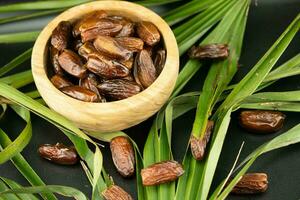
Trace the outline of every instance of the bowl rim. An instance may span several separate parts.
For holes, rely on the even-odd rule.
[[[75,106],[85,106],[85,108],[91,109],[90,107],[98,109],[106,109],[105,113],[109,114],[114,113],[108,109],[118,109],[118,112],[129,111],[126,107],[134,103],[136,107],[145,106],[145,96],[149,97],[148,101],[151,100],[155,100],[156,95],[168,96],[169,97],[175,85],[179,69],[179,55],[177,43],[174,35],[171,29],[165,21],[157,14],[151,10],[143,6],[131,2],[123,1],[95,1],[73,7],[63,12],[48,23],[41,32],[36,41],[33,48],[32,59],[31,61],[33,77],[38,90],[45,101],[49,106],[54,105],[46,98],[45,89],[51,91],[52,95],[59,97],[66,103],[72,104]],[[147,88],[141,92],[128,98],[121,100],[104,103],[100,103],[86,102],[75,99],[66,95],[56,88],[51,82],[47,74],[45,60],[48,59],[45,53],[47,52],[50,37],[54,29],[58,24],[60,22],[64,20],[68,20],[72,21],[79,17],[97,10],[102,10],[100,9],[110,12],[114,12],[119,11],[125,13],[130,13],[137,18],[146,18],[157,26],[162,36],[167,54],[164,68],[155,81]],[[164,85],[169,88],[163,88]],[[73,14],[77,12],[77,16]]]

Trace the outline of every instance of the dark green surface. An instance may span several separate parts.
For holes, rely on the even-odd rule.
[[[242,56],[240,61],[241,66],[234,80],[237,81],[241,79],[266,51],[287,26],[300,11],[300,0],[259,0],[256,7],[253,3],[250,10]],[[227,199],[238,200],[236,199],[286,200],[300,199],[300,143],[286,148],[274,151],[263,156],[257,160],[251,170],[252,171],[268,173],[270,185],[268,191],[264,194],[252,196],[231,196]],[[32,118],[33,128],[33,139],[23,152],[24,156],[47,184],[58,184],[72,186],[77,188],[90,195],[90,185],[79,165],[72,167],[59,166],[40,159],[37,153],[37,149],[40,144],[61,142],[68,143],[66,137],[55,127],[34,115]],[[242,159],[258,146],[300,122],[300,113],[286,113],[287,120],[282,131],[273,134],[265,135],[259,135],[247,133],[240,129],[236,121],[238,113],[233,113],[232,120],[215,176],[214,186],[216,186],[227,174],[234,160],[242,141],[246,141],[241,156]],[[173,145],[174,155],[176,160],[181,160],[188,140],[188,136],[191,130],[194,114],[194,112],[190,112],[174,122],[173,137]],[[135,183],[135,179],[124,179],[118,175],[113,166],[107,143],[103,151],[105,169],[113,176],[116,183],[134,195],[136,194]],[[25,124],[10,109],[6,116],[0,121],[0,125],[13,139],[20,131]],[[30,46],[32,44],[21,44],[19,45],[0,45],[0,66],[2,66],[14,57]],[[126,131],[138,144],[142,148],[152,120],[148,121],[138,126]],[[10,162],[0,165],[0,175],[14,180],[22,184],[27,185],[26,181],[17,171]],[[267,90],[280,91],[295,89],[300,89],[300,77],[298,76],[280,81]],[[281,63],[299,53],[300,35],[299,33],[280,61]],[[190,83],[184,91],[199,90],[200,86],[207,70],[202,69]],[[9,26],[1,26],[0,32],[14,32]],[[35,27],[40,27],[46,20],[32,24]],[[30,64],[28,63],[21,66],[20,69],[29,68]],[[27,28],[31,26],[30,22],[23,27]]]

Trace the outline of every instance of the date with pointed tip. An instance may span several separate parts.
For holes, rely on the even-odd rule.
[[[116,40],[119,44],[121,46],[127,50],[133,52],[138,52],[142,50],[144,45],[143,39],[142,41],[141,39],[134,37],[118,37],[120,38],[116,38]]]
[[[90,90],[79,86],[70,86],[66,87],[59,89],[65,94],[76,99],[87,102],[99,102],[99,98],[98,98],[97,94]]]
[[[209,120],[206,127],[205,134],[202,138],[196,138],[193,134],[191,137],[190,142],[190,146],[193,157],[197,160],[201,160],[203,159],[205,155],[206,147],[210,139],[211,134],[213,130],[214,124],[214,122]]]
[[[63,75],[63,70],[60,65],[58,60],[59,56],[59,49],[58,51],[55,47],[51,46],[50,47],[49,49],[50,53],[50,60],[53,67],[53,69],[55,73],[56,74]]]
[[[153,164],[141,170],[141,172],[142,182],[144,186],[151,186],[169,182],[173,181],[179,178],[184,172],[182,165],[175,161],[169,160],[171,161],[165,161]]]
[[[137,23],[137,33],[138,35],[147,45],[152,46],[156,45],[160,40],[160,33],[156,26],[153,23],[145,21],[144,21]]]
[[[68,46],[68,42],[70,41],[71,33],[71,23],[67,21],[63,21],[59,23],[57,27],[53,30],[51,38],[51,42],[52,46],[54,46],[57,50],[61,51],[67,48]]]
[[[73,165],[77,163],[79,159],[76,151],[74,147],[73,146],[69,147],[64,145],[60,143],[58,143],[54,145],[48,144],[44,144],[39,147],[38,152],[39,153],[41,157],[54,163],[60,164],[63,165]]]
[[[200,59],[224,59],[228,57],[229,55],[229,49],[227,44],[207,44],[209,45],[198,46],[194,46],[189,50],[188,54],[190,58]]]
[[[124,177],[129,177],[133,175],[135,171],[135,160],[134,151],[132,145],[130,141],[127,137],[123,136],[120,136],[113,138],[110,143],[110,149],[112,154],[112,158],[115,166],[119,173]]]
[[[116,185],[113,185],[107,188],[102,192],[102,196],[103,196],[105,200],[133,200],[133,199],[130,194],[128,194],[125,190],[120,187]]]
[[[84,78],[79,80],[79,86],[80,86],[87,89],[92,91],[97,94],[99,101],[100,102],[106,102],[106,99],[100,94],[98,89],[97,86],[100,82],[98,80],[97,76],[94,74],[90,73]]]
[[[246,173],[248,174],[244,174],[240,180],[235,186],[231,192],[233,194],[255,194],[262,193],[266,191],[268,187],[268,178],[267,174],[263,173]]]
[[[73,84],[62,76],[58,74],[54,75],[51,79],[52,84],[57,88],[59,89],[65,87],[70,86],[74,85]]]

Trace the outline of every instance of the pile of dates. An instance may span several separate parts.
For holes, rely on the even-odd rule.
[[[88,14],[73,24],[67,21],[61,21],[52,33],[49,50],[50,64],[52,67],[48,69],[48,73],[54,86],[65,94],[82,101],[89,102],[101,102],[121,100],[137,94],[151,85],[160,74],[165,64],[166,54],[159,30],[153,23],[145,21],[134,22],[124,17],[107,15],[109,14],[101,10]]]

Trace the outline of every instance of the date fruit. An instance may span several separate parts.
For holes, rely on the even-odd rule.
[[[164,50],[161,50],[157,51],[157,52],[155,56],[154,63],[155,69],[156,67],[156,73],[158,77],[159,75],[163,69],[165,64],[166,56],[166,51]]]
[[[206,128],[205,135],[204,134],[203,138],[196,138],[196,137],[192,135],[190,141],[190,146],[193,157],[197,160],[201,160],[204,158],[206,147],[210,139],[211,134],[213,130],[214,122],[212,121],[208,121]]]
[[[191,48],[188,54],[190,58],[201,59],[224,59],[228,57],[229,56],[229,52],[228,45],[226,44],[209,44],[207,45],[195,47],[197,46],[195,46]]]
[[[129,51],[134,52],[138,52],[142,50],[143,50],[144,43],[141,39],[133,37],[118,37],[120,38],[116,38],[117,43]]]
[[[80,86],[87,89],[92,91],[97,94],[98,98],[100,102],[106,102],[105,98],[100,95],[102,94],[100,94],[98,89],[97,86],[99,83],[98,79],[95,74],[90,73],[84,78],[79,80],[79,86]]]
[[[132,57],[132,53],[120,45],[114,38],[106,36],[98,36],[94,43],[93,43],[96,49],[100,52],[101,52],[111,58],[127,60],[131,57]]]
[[[141,172],[142,182],[144,186],[151,186],[169,182],[173,181],[179,178],[184,172],[182,165],[175,161],[164,161],[162,162],[156,163],[147,167],[147,168],[142,169]]]
[[[63,21],[58,24],[58,25],[54,30],[52,33],[51,39],[51,43],[57,50],[61,51],[67,48],[68,47],[68,43],[70,39],[71,33],[71,26],[70,22],[66,21]]]
[[[237,183],[231,192],[231,193],[236,194],[253,194],[262,193],[266,191],[268,187],[268,178],[267,174],[263,173],[250,173],[243,175],[239,182]]]
[[[62,68],[71,75],[76,76],[74,77],[83,78],[86,74],[86,70],[88,70],[84,67],[80,57],[77,54],[70,50],[64,50],[60,55],[58,58],[59,63]]]
[[[107,79],[120,78],[128,76],[130,72],[128,68],[120,63],[113,60],[110,60],[104,56],[103,56],[99,54],[97,56],[93,55],[89,56],[86,66],[88,69],[90,71],[94,73],[103,78]]]
[[[157,28],[153,23],[145,21],[144,21],[137,23],[137,33],[139,36],[147,45],[152,46],[156,45],[160,40],[160,34]]]
[[[144,88],[147,88],[148,87],[155,81],[156,77],[156,70],[152,60],[149,54],[146,50],[141,50],[136,57],[134,65],[134,77],[137,83],[141,84]]]
[[[65,94],[76,99],[87,102],[99,102],[99,98],[98,98],[97,94],[90,90],[79,86],[70,86],[62,88],[61,87],[61,91]]]
[[[115,79],[111,80],[108,80],[104,81],[100,84],[97,86],[101,93],[105,95],[105,97],[107,97],[114,100],[119,100],[127,98],[139,93],[141,91],[141,87],[136,83],[128,80],[122,79]]]
[[[132,145],[130,141],[127,137],[123,136],[119,136],[112,139],[110,143],[110,149],[112,154],[112,158],[115,166],[119,173],[124,177],[129,177],[133,175],[135,170],[135,162],[134,151]]]
[[[105,200],[133,200],[133,198],[124,190],[120,187],[116,185],[113,185],[109,187],[102,192],[102,196],[103,196]]]
[[[249,110],[247,111],[243,111],[240,113],[239,122],[242,127],[247,130],[251,132],[258,133],[270,133],[275,132],[279,130],[283,127],[283,124],[285,119],[285,115],[282,113],[278,111],[273,111],[253,110]]]
[[[51,46],[49,50],[50,50],[50,57],[51,63],[53,67],[53,69],[56,74],[63,75],[63,70],[60,65],[58,60],[59,54],[59,52],[55,47]]]
[[[62,76],[57,74],[55,75],[51,78],[51,80],[52,84],[57,88],[59,89],[65,87],[70,86],[74,85],[73,84]]]
[[[63,165],[73,165],[77,163],[79,159],[76,151],[74,147],[68,147],[60,143],[58,143],[54,145],[48,144],[44,144],[39,147],[38,151],[41,157],[55,163]]]
[[[118,16],[112,16],[113,19],[120,21],[120,22],[122,25],[122,30],[115,36],[118,37],[128,37],[133,35],[134,33],[135,24],[133,22],[126,18]]]

